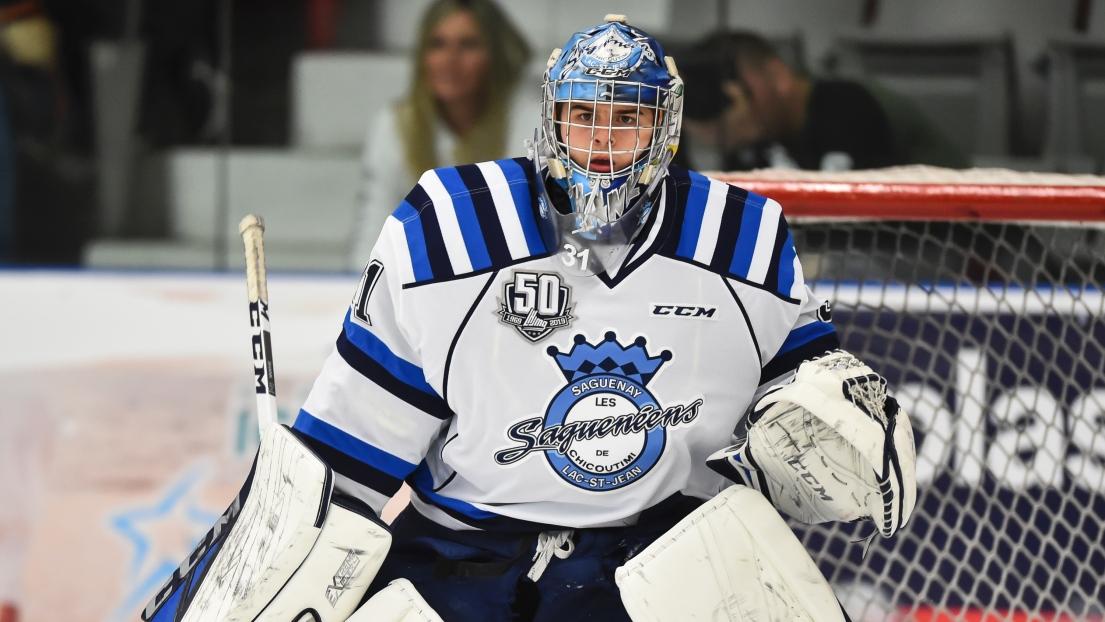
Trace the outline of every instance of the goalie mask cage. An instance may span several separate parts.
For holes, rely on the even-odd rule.
[[[864,557],[864,540],[874,529],[868,524],[793,525],[855,621],[1060,621],[1105,620],[1105,242],[1105,178],[984,171],[954,172],[912,167],[906,170],[832,175],[783,173],[721,174],[716,177],[776,199],[783,205],[808,281],[816,293],[829,299],[842,346],[880,371],[912,418],[917,442],[918,502],[909,524],[891,540],[876,537]]]

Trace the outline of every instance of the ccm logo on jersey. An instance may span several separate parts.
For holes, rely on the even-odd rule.
[[[714,306],[703,306],[672,304],[653,303],[651,306],[651,315],[655,316],[676,317],[699,319],[715,319],[715,314],[718,308]]]

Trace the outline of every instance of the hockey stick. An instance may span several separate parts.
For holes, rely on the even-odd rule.
[[[313,620],[321,622],[345,621],[359,604],[390,546],[390,534],[369,509],[346,499],[334,502],[333,471],[293,431],[278,424],[263,242],[264,225],[260,218],[251,214],[242,220],[238,229],[244,241],[251,336],[260,443],[251,473],[225,513],[154,597],[141,616],[148,622],[165,622],[201,620]]]
[[[262,436],[269,427],[277,422],[276,390],[273,366],[265,258],[263,241],[264,223],[260,217],[250,214],[240,220],[239,231],[245,245],[245,262],[252,350],[259,431]]]

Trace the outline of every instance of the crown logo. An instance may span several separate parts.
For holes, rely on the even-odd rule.
[[[605,333],[603,340],[596,344],[588,343],[584,335],[579,334],[574,337],[574,344],[568,353],[560,353],[554,345],[548,348],[547,353],[553,357],[568,382],[572,382],[583,377],[600,373],[605,373],[623,376],[643,385],[648,383],[664,363],[672,358],[671,352],[665,349],[657,356],[649,356],[645,347],[646,339],[642,336],[638,336],[631,345],[624,347],[617,342],[615,333],[612,331]]]

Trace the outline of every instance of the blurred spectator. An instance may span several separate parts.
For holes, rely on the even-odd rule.
[[[50,85],[42,79],[53,70],[55,63],[53,27],[43,15],[36,0],[0,0],[0,261],[14,259],[17,221],[16,206],[16,163],[17,135],[15,131],[39,133],[49,125],[50,106],[43,112],[40,108],[42,104],[49,104]]]
[[[215,117],[214,99],[219,80],[226,80],[219,74],[217,53],[218,4],[213,0],[190,0],[186,2],[167,3],[158,9],[143,11],[141,33],[144,50],[140,113],[137,122],[137,133],[148,146],[160,148],[179,145],[209,144],[217,140],[223,121]]]
[[[58,249],[36,247],[28,234],[40,213],[49,212],[53,206],[40,191],[54,186],[57,149],[61,141],[65,108],[57,73],[56,29],[37,0],[0,0],[0,260],[48,261],[56,257],[50,253]]]
[[[968,167],[968,159],[911,102],[875,84],[864,84],[847,80],[809,77],[787,65],[764,37],[748,32],[719,32],[695,44],[681,63],[686,87],[685,114],[688,154],[692,167],[731,170],[770,167],[833,170],[876,168],[904,164],[926,164],[956,168]]]
[[[5,97],[4,89],[0,87],[0,262],[10,261],[14,254],[14,244],[15,214],[14,207],[15,175],[14,158],[12,150],[12,139]]]
[[[423,15],[413,60],[412,82],[406,98],[384,111],[372,123],[364,149],[360,224],[354,233],[352,267],[362,268],[384,222],[424,171],[436,167],[524,155],[523,138],[532,137],[533,125],[510,128],[511,109],[517,107],[515,90],[529,54],[529,47],[507,16],[490,0],[436,0]],[[536,101],[536,90],[529,99]]]

